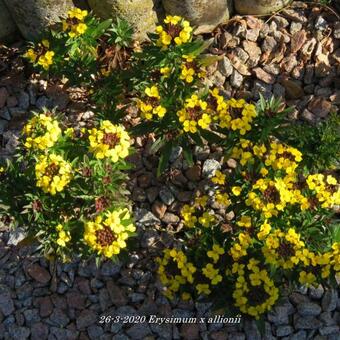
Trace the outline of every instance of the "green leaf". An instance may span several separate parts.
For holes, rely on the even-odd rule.
[[[194,164],[193,159],[193,155],[191,150],[189,144],[184,142],[182,144],[184,157],[186,161],[187,161],[189,166],[192,166]]]
[[[169,161],[173,145],[174,144],[170,141],[171,142],[167,143],[161,151],[162,152],[160,158],[158,165],[157,172],[157,177],[158,177],[163,173],[167,166]]]
[[[166,139],[162,136],[163,137],[158,138],[153,144],[150,149],[150,153],[153,154],[157,153],[164,145],[166,143]]]
[[[158,126],[158,123],[149,121],[148,122],[144,122],[135,126],[131,128],[130,133],[131,131],[132,135],[137,136],[143,135],[150,132],[155,130]]]
[[[104,34],[106,30],[110,27],[112,23],[112,19],[108,19],[102,22],[97,26],[93,32],[91,32],[91,37],[95,39],[99,38],[102,34]]]
[[[224,140],[225,139],[211,131],[202,129],[200,132],[203,138],[210,143],[214,144],[218,144],[223,142]]]

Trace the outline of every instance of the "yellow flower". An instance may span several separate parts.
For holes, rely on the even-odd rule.
[[[200,294],[208,295],[212,292],[211,291],[209,288],[209,284],[197,284],[196,287],[197,292],[200,296]]]
[[[236,196],[240,196],[241,192],[242,192],[242,188],[238,186],[234,186],[233,188],[232,186],[232,193]]]
[[[305,271],[301,271],[299,275],[299,282],[303,285],[307,286],[308,287],[316,283],[316,276],[312,273],[308,273]]]
[[[55,54],[53,51],[47,51],[44,55],[40,56],[38,60],[38,65],[40,65],[46,70],[48,70],[51,64],[52,66],[53,62],[53,58]]]
[[[58,235],[57,244],[61,247],[66,247],[67,243],[71,240],[71,237],[69,232],[64,230],[63,226],[60,223],[56,228],[57,232],[58,230]]]
[[[58,140],[61,135],[61,130],[59,126],[58,121],[49,116],[45,114],[36,114],[29,121],[24,128],[23,131],[26,137],[24,144],[27,149],[40,150],[45,150],[52,147]]]
[[[121,249],[126,248],[126,241],[130,235],[134,232],[136,228],[132,223],[130,213],[127,209],[117,209],[115,210],[106,212],[101,216],[97,216],[95,220],[87,222],[85,226],[84,240],[89,246],[92,249],[98,254],[102,254],[106,257],[110,258],[114,255],[120,254]]]
[[[72,19],[73,18],[75,18],[79,20],[83,20],[88,14],[88,11],[79,9],[80,8],[74,8],[68,11],[68,17]]]
[[[84,34],[87,29],[87,25],[83,23],[79,23],[79,24],[74,27],[76,27],[75,29],[78,35],[80,35]]]
[[[182,69],[180,77],[181,80],[185,80],[188,83],[192,83],[194,80],[195,70],[192,68],[187,68],[185,64],[181,66]]]
[[[217,263],[220,256],[221,254],[222,256],[225,252],[223,248],[216,244],[214,244],[212,250],[208,251],[207,254],[208,257],[212,258],[214,263]]]
[[[249,216],[244,216],[246,215],[242,216],[240,220],[238,222],[237,220],[237,225],[243,227],[250,228],[252,224],[251,217]]]
[[[159,37],[156,44],[164,49],[169,47],[173,41],[177,45],[181,45],[191,40],[192,33],[193,29],[190,26],[189,22],[185,20],[178,16],[168,16],[164,20],[165,27],[159,26],[156,27],[156,32]]]
[[[35,63],[37,58],[37,53],[33,50],[35,49],[29,48],[31,49],[28,49],[26,53],[22,56],[25,58],[29,59],[31,63]]]
[[[269,225],[266,220],[261,226],[260,228],[260,232],[257,233],[257,235],[258,239],[262,241],[263,240],[264,240],[269,233],[270,233],[271,229],[270,223]]]
[[[36,185],[40,188],[45,192],[54,195],[58,192],[61,192],[68,184],[72,178],[72,170],[71,165],[62,158],[64,157],[54,154],[49,154],[40,156],[36,165],[35,168],[36,177],[37,181]]]
[[[212,181],[213,183],[222,185],[225,184],[226,175],[221,172],[222,171],[217,170],[214,177],[213,176]]]
[[[169,76],[171,73],[171,68],[169,67],[163,67],[160,69],[160,73],[165,77],[169,77]]]
[[[90,151],[94,154],[97,159],[101,159],[108,158],[113,162],[117,162],[119,159],[123,159],[127,157],[129,153],[130,142],[130,138],[124,127],[119,125],[113,125],[109,120],[105,120],[101,122],[99,129],[95,128],[89,131]]]

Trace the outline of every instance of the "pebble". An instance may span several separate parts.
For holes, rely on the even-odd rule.
[[[312,286],[309,289],[309,296],[313,299],[321,299],[324,293],[324,289],[322,285],[317,286],[316,288]]]
[[[172,204],[175,200],[175,198],[173,194],[169,188],[167,187],[162,187],[159,192],[159,197],[161,198],[162,202],[168,206]]]
[[[222,60],[219,61],[218,68],[222,75],[226,77],[230,77],[233,71],[233,67],[228,57],[224,56]]]
[[[311,302],[304,302],[306,303],[301,303],[297,305],[297,309],[299,314],[302,316],[316,316],[320,314],[321,312],[321,308],[318,304]]]
[[[97,316],[93,311],[86,309],[81,312],[76,321],[76,325],[78,330],[83,330],[87,327],[97,322]]]
[[[210,178],[214,176],[216,172],[216,171],[221,169],[221,166],[219,162],[213,159],[207,159],[204,163],[203,165],[202,172],[203,177],[208,178]]]
[[[233,87],[238,88],[240,88],[243,82],[243,77],[239,72],[234,69],[230,79],[230,83]]]
[[[278,326],[276,330],[276,336],[281,337],[287,336],[293,333],[294,330],[292,326],[288,325],[281,325],[283,326]]]
[[[142,209],[138,208],[135,211],[135,216],[136,224],[139,224],[145,226],[153,226],[160,223],[160,220],[152,213],[146,209]]]
[[[334,289],[327,289],[323,297],[321,302],[322,310],[326,312],[330,312],[335,310],[337,305],[338,297],[338,292]]]
[[[6,104],[6,102],[8,98],[9,94],[6,88],[5,87],[1,87],[0,90],[0,109],[4,107]]]
[[[180,218],[176,215],[175,214],[166,212],[163,217],[162,220],[164,223],[169,224],[176,224],[180,222]]]
[[[15,309],[14,306],[14,304],[9,292],[5,292],[0,294],[0,310],[4,316],[7,316],[12,314]]]

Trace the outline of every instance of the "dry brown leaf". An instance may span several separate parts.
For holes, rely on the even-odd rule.
[[[291,52],[294,53],[298,52],[307,40],[307,36],[305,30],[301,30],[293,34],[291,41]]]

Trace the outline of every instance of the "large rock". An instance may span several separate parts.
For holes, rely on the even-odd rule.
[[[37,40],[48,26],[60,21],[60,17],[66,17],[68,10],[74,6],[72,0],[24,0],[26,1],[18,0],[4,0],[10,12],[20,31],[25,38],[29,40]]]
[[[133,28],[135,33],[134,36],[136,40],[146,40],[148,32],[154,32],[157,20],[157,16],[154,8],[154,4],[153,0],[88,0],[88,2],[95,14],[104,19],[120,17],[128,21]]]
[[[232,9],[231,0],[215,0],[213,4],[211,0],[163,0],[163,5],[167,14],[174,15],[178,15],[183,17],[190,21],[191,24],[198,27],[198,30],[196,32],[202,33],[211,31],[219,24],[225,22],[229,19],[231,10]]]
[[[265,15],[270,14],[281,9],[285,6],[291,2],[291,0],[234,0],[234,4],[236,12],[243,15]]]
[[[16,32],[17,31],[16,26],[3,0],[0,0],[0,43],[6,41],[14,36]]]

